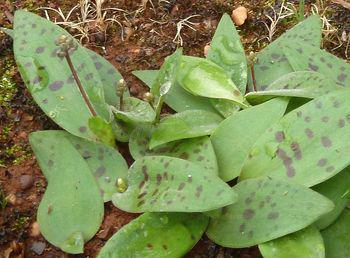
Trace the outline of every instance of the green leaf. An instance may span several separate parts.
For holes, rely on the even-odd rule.
[[[129,145],[129,149],[132,157],[136,160],[145,156],[166,156],[175,157],[187,160],[196,163],[214,175],[218,175],[218,167],[215,153],[212,144],[210,140],[207,136],[181,140],[165,144],[161,146],[157,147],[152,150],[149,150],[149,143],[151,136],[152,132],[152,128],[138,127],[132,133],[130,137]]]
[[[207,233],[210,239],[221,246],[228,247],[238,248],[251,246],[275,239],[297,231],[310,225],[322,215],[332,210],[334,206],[331,201],[319,194],[303,186],[285,181],[278,180],[267,178],[259,178],[242,181],[232,188],[238,194],[239,198],[237,202],[230,206],[222,208],[222,214],[220,218],[212,219],[209,225]]]
[[[211,43],[207,58],[215,63],[225,69],[230,77],[242,94],[244,94],[246,90],[247,82],[247,62],[244,50],[238,34],[230,16],[228,14],[224,14],[221,19],[218,25],[215,33]]]
[[[350,97],[350,90],[342,90],[322,96],[311,101],[297,109],[293,110],[272,126],[259,138],[253,147],[248,158],[245,163],[240,176],[240,180],[257,177],[263,175],[267,175],[273,178],[280,178],[299,183],[306,186],[312,186],[322,182],[333,176],[348,166],[350,162],[350,158],[348,154],[350,147],[349,141],[350,139],[350,106],[347,104]]]
[[[195,244],[202,236],[209,221],[206,216],[199,214],[171,213],[145,213],[122,228],[113,236],[108,241],[96,258],[176,258],[184,256]]]
[[[177,112],[182,112],[188,110],[202,110],[217,113],[216,109],[211,105],[209,100],[210,99],[192,95],[182,88],[179,84],[175,82],[173,86],[170,89],[170,90],[165,97],[165,103],[171,108]],[[143,71],[134,71],[133,74],[146,84],[150,88],[151,88],[154,80],[157,75],[158,71],[152,70],[147,70]]]
[[[35,143],[40,142],[41,137],[51,141],[59,141],[60,138],[64,141],[68,140],[70,144],[70,147],[74,147],[78,152],[90,169],[90,172],[93,176],[99,186],[101,195],[105,202],[110,201],[113,193],[117,192],[116,182],[118,178],[127,176],[128,167],[126,162],[119,152],[112,148],[101,143],[93,142],[74,136],[63,131],[43,131],[41,132],[36,132],[34,136],[38,139]],[[45,176],[49,177],[49,172],[46,172]],[[49,166],[47,170],[49,170]]]
[[[93,117],[88,120],[89,129],[94,133],[98,140],[112,147],[115,147],[115,138],[113,130],[112,125],[104,121],[102,118],[98,117]]]
[[[144,83],[150,88],[151,88],[154,83],[155,85],[155,82],[157,78],[159,71],[160,70],[136,70],[131,73]]]
[[[349,199],[345,195],[350,187],[350,168],[348,167],[333,177],[326,181],[312,188],[314,190],[325,196],[329,199],[335,204],[335,208],[330,212],[324,215],[315,223],[318,228],[322,230],[327,227],[335,221],[349,202]]]
[[[202,167],[192,162],[176,158],[163,156],[148,156],[135,161],[129,170],[128,176],[126,180],[128,187],[126,191],[114,194],[112,198],[113,204],[124,211],[136,213],[143,212],[201,212],[216,209],[234,203],[237,197],[234,191],[226,184],[216,176],[202,169]]]
[[[65,138],[69,140],[71,143],[84,159],[88,165],[90,169],[91,173],[94,177],[100,189],[100,192],[105,202],[110,201],[112,196],[117,190],[116,183],[118,178],[127,176],[128,166],[122,155],[116,150],[110,147],[100,143],[92,142],[74,136],[69,134],[65,134]]]
[[[257,54],[253,63],[254,76],[256,83],[256,89],[259,91],[263,90],[274,81],[286,74],[293,72],[293,68],[288,61],[283,50],[286,45],[293,47],[297,50],[296,43],[301,42],[303,43],[303,47],[309,45],[319,47],[321,42],[321,38],[322,24],[319,16],[310,16],[310,17],[292,28]],[[248,84],[250,91],[253,91],[252,69],[249,69]]]
[[[148,102],[132,97],[129,97],[124,100],[124,105],[123,110],[112,109],[115,114],[116,118],[123,121],[127,123],[151,123],[154,121],[155,117],[155,113],[153,109]]]
[[[295,71],[305,70],[314,71],[323,74],[327,75],[327,77],[335,82],[338,86],[345,87],[349,86],[350,80],[350,65],[346,61],[335,56],[325,51],[318,48],[298,43],[295,43],[295,46],[289,46],[284,49],[285,54],[289,61]]]
[[[221,99],[210,99],[211,104],[212,104],[217,111],[224,117],[226,118],[236,113],[240,110],[240,107],[233,102],[229,100]]]
[[[104,212],[103,201],[96,183],[91,173],[88,165],[65,137],[52,137],[52,132],[46,131],[31,134],[29,139],[34,152],[41,168],[48,182],[47,188],[38,208],[37,220],[40,226],[40,231],[47,241],[68,253],[83,253],[83,244],[92,238],[98,230],[102,221]]]
[[[60,126],[71,133],[80,137],[91,139],[95,138],[93,134],[88,128],[88,120],[92,116],[76,84],[67,62],[56,55],[58,48],[55,44],[55,40],[62,35],[72,38],[65,30],[49,21],[31,13],[24,11],[16,11],[14,22],[14,54],[22,77],[34,99],[46,114]],[[103,85],[97,70],[91,59],[90,55],[83,47],[79,46],[77,50],[70,54],[74,66],[80,80],[96,113],[106,121],[110,121],[110,115],[108,107],[104,99]]]
[[[277,98],[263,104],[246,109],[231,116],[222,122],[215,130],[211,136],[211,140],[217,157],[219,169],[219,175],[222,180],[229,181],[239,176],[243,165],[252,147],[260,135],[264,133],[268,127],[282,117],[288,104],[288,99]]]
[[[116,86],[119,80],[122,79],[122,76],[113,65],[104,58],[96,53],[86,48],[91,58],[93,63],[99,74],[103,85],[105,99],[106,103],[115,107],[119,107],[119,96],[117,96]],[[129,92],[127,87],[124,92],[124,97],[129,97]]]
[[[244,98],[233,82],[227,74],[224,69],[212,62],[206,59],[196,57],[184,56],[181,59],[181,63],[177,73],[177,82],[186,90],[194,95],[196,95],[204,97],[229,100],[237,104],[245,107]]]
[[[337,220],[330,226],[321,232],[323,237],[326,251],[326,257],[333,258],[350,257],[350,236],[349,232],[350,224],[350,213],[349,209],[345,209]]]
[[[189,110],[183,112],[168,116],[162,119],[159,124],[156,128],[153,133],[149,144],[149,148],[152,149],[165,143],[171,142],[177,140],[197,137],[201,136],[210,135],[213,131],[219,124],[223,119],[218,115],[210,112],[198,110]]]
[[[288,258],[292,257],[305,258],[325,258],[325,248],[323,242],[322,236],[316,228],[311,226],[302,230],[275,240],[265,243],[259,245],[259,249],[262,254],[264,258]]]
[[[166,58],[163,64],[157,74],[157,76],[153,82],[151,89],[151,93],[155,94],[154,95],[154,96],[158,96],[162,95],[161,92],[161,87],[166,84],[167,84],[171,85],[168,87],[172,87],[174,85],[176,78],[175,79],[175,74],[181,59],[182,53],[182,49],[177,49],[174,53]]]
[[[125,122],[120,120],[121,121],[116,121],[110,125],[112,125],[113,132],[115,137],[117,141],[122,142],[128,142],[129,140],[130,135],[134,128],[134,125]]]
[[[318,97],[338,89],[342,89],[341,87],[337,86],[334,82],[323,75],[319,73],[315,72],[307,71],[300,71],[287,74],[278,79],[271,84],[263,91],[251,92],[246,95],[248,101],[253,104],[261,103],[266,101],[277,96],[286,96],[293,97],[310,98],[310,99]]]

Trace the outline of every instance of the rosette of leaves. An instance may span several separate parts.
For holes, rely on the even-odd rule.
[[[144,214],[129,223],[111,237],[97,257],[181,257],[194,246],[204,233],[216,243],[225,247],[240,248],[258,245],[264,257],[329,257],[348,257],[350,246],[345,229],[350,222],[347,208],[350,185],[349,163],[350,137],[350,108],[346,101],[350,98],[350,90],[346,89],[350,68],[347,63],[320,49],[321,34],[320,17],[312,16],[288,31],[252,58],[247,59],[238,34],[229,16],[223,16],[214,35],[207,59],[185,56],[180,49],[166,59],[159,71],[134,71],[135,75],[149,86],[150,92],[141,100],[128,95],[127,86],[113,66],[102,57],[79,45],[66,31],[46,20],[25,11],[15,13],[14,30],[5,30],[14,40],[14,53],[22,76],[35,101],[64,131],[48,131],[31,133],[30,142],[48,183],[47,188],[38,210],[38,221],[43,235],[50,243],[69,253],[83,253],[85,243],[92,238],[98,230],[103,218],[103,203],[110,201],[118,208],[127,212]],[[116,146],[120,142],[129,142],[129,149],[134,161],[129,168]],[[174,110],[174,114],[160,114],[164,103]]]

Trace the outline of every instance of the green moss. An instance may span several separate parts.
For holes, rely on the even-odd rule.
[[[12,227],[12,231],[19,231],[23,229],[28,221],[29,221],[30,218],[28,217],[22,216],[18,216],[20,217],[17,217],[13,226]]]

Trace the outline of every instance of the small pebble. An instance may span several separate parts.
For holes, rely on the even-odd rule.
[[[204,48],[204,56],[207,57],[210,49],[210,45],[208,43]]]
[[[246,8],[242,6],[239,7],[232,11],[231,17],[234,23],[238,26],[239,26],[243,25],[248,16],[248,12]]]
[[[31,247],[31,250],[38,255],[41,255],[44,251],[45,247],[46,249],[46,244],[44,242],[36,241],[34,242],[33,243]]]
[[[36,237],[40,235],[40,228],[38,222],[34,222],[31,226],[31,229],[30,234],[32,237]]]
[[[32,187],[34,180],[33,182],[33,177],[30,175],[23,175],[21,176],[20,176],[19,180],[21,189],[24,190],[26,190],[30,188],[31,187]]]
[[[17,200],[17,199],[15,195],[15,194],[12,193],[10,194],[5,198],[8,203],[14,206],[15,204],[16,206]]]

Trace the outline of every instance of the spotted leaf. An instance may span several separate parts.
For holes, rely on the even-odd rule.
[[[129,170],[128,176],[125,180],[128,186],[125,192],[117,193],[113,195],[112,200],[114,205],[125,211],[138,213],[141,212],[201,212],[216,209],[234,203],[237,197],[234,191],[226,184],[216,176],[207,172],[200,166],[192,162],[176,158],[163,156],[146,156],[146,157],[136,160]]]
[[[244,94],[246,90],[247,80],[247,63],[245,53],[239,36],[233,23],[231,18],[228,14],[224,14],[221,19],[218,25],[211,43],[207,58],[223,68],[224,68],[242,94]]]
[[[321,195],[301,185],[289,182],[267,178],[257,178],[243,181],[234,186],[233,189],[238,194],[239,198],[237,202],[232,205],[223,208],[220,218],[211,219],[206,235],[216,243],[222,246],[235,248],[248,247],[275,239],[300,230],[311,224],[315,221],[322,215],[332,210],[334,206],[333,203]]]
[[[326,251],[326,257],[334,258],[341,257],[350,257],[350,237],[349,233],[350,223],[350,209],[345,209],[337,220],[331,225],[321,232],[323,237]]]
[[[244,103],[244,98],[224,69],[210,61],[202,58],[186,56],[181,57],[181,63],[177,73],[177,82],[186,90],[194,95],[210,98],[229,100],[244,107],[246,106]]]
[[[350,90],[341,90],[315,99],[289,113],[278,122],[270,127],[257,141],[251,150],[249,156],[244,165],[240,176],[240,180],[256,177],[263,175],[267,175],[273,178],[281,178],[296,182],[306,186],[312,186],[322,182],[333,176],[349,165],[350,159],[348,153],[350,149],[350,106],[347,104],[350,97]]]
[[[225,181],[230,181],[239,175],[245,160],[248,156],[250,150],[260,135],[262,135],[268,127],[282,117],[288,104],[288,100],[277,98],[275,99],[260,105],[249,108],[231,116],[222,122],[215,130],[211,136],[211,140],[217,157],[219,169],[219,177]]]
[[[218,168],[215,153],[210,139],[206,136],[189,139],[180,140],[162,145],[151,150],[149,148],[149,141],[151,137],[152,132],[152,128],[139,127],[134,130],[131,135],[129,143],[129,149],[133,158],[136,160],[145,156],[166,156],[175,157],[183,159],[194,162],[201,166],[205,169],[212,174],[217,175],[218,173]]]
[[[195,244],[202,236],[209,221],[206,216],[199,214],[173,213],[145,213],[122,228],[113,236],[110,238],[97,257],[98,258],[123,258],[127,257],[140,258],[176,258],[184,256]]]
[[[211,105],[209,99],[198,96],[195,96],[183,89],[179,84],[175,82],[173,86],[170,89],[170,90],[165,97],[165,103],[170,107],[177,112],[182,112],[188,110],[203,110],[215,113],[217,112],[215,108]],[[133,74],[142,81],[150,88],[151,88],[154,80],[157,75],[158,71],[154,70],[147,70],[143,71],[134,71]]]
[[[129,97],[124,100],[124,106],[123,110],[113,109],[113,111],[115,114],[116,118],[123,121],[127,123],[150,123],[154,121],[155,117],[155,112],[148,102],[132,97]]]
[[[262,254],[264,258],[288,258],[292,257],[305,258],[325,258],[325,248],[323,242],[322,236],[316,228],[312,226],[289,235],[259,245],[259,249]]]
[[[47,115],[63,128],[73,134],[85,138],[94,139],[94,136],[87,126],[89,118],[92,117],[92,113],[85,102],[76,84],[68,64],[65,59],[57,56],[58,47],[55,44],[55,40],[62,35],[72,38],[65,30],[49,21],[31,13],[24,11],[16,11],[14,21],[14,54],[22,77],[34,99]],[[89,53],[82,47],[79,44],[77,50],[72,52],[70,56],[75,69],[94,111],[101,117],[109,122],[110,117],[109,110],[104,99],[103,85],[97,70],[90,57]]]
[[[210,135],[213,131],[219,124],[223,119],[217,114],[205,111],[195,110],[189,110],[183,112],[168,116],[162,119],[159,124],[155,129],[152,134],[151,139],[149,144],[149,148],[152,149],[163,144],[174,141],[182,139],[193,138],[201,136]]]
[[[324,229],[335,221],[344,209],[349,202],[349,200],[346,196],[346,194],[350,188],[350,168],[348,167],[333,177],[322,183],[313,187],[313,191],[314,190],[325,196],[331,200],[335,204],[335,208],[330,212],[322,216],[315,224],[320,230]]]
[[[303,47],[309,45],[319,47],[321,42],[321,28],[322,26],[320,16],[310,16],[310,17],[292,28],[257,54],[253,61],[254,65],[249,69],[248,84],[249,90],[253,92],[254,86],[253,74],[254,76],[256,89],[259,91],[263,90],[274,81],[286,74],[293,72],[294,70],[285,55],[283,50],[286,45],[299,49],[295,43],[299,42],[303,42]]]
[[[312,99],[323,95],[335,90],[341,89],[341,87],[337,86],[334,82],[327,77],[321,74],[316,72],[306,71],[300,71],[287,74],[278,79],[271,84],[263,91],[250,92],[246,96],[248,101],[253,104],[261,103],[277,96],[283,96],[296,97],[307,98]]]
[[[295,71],[305,70],[314,71],[328,76],[326,77],[334,81],[337,85],[342,87],[350,85],[350,65],[345,61],[325,51],[315,47],[295,43],[297,46],[289,46],[284,49],[285,54],[289,61]],[[294,48],[298,46],[298,49]]]
[[[53,137],[50,131],[44,132],[32,133],[30,136],[30,142],[40,166],[48,182],[47,188],[38,208],[37,219],[40,226],[40,231],[47,241],[68,253],[83,253],[83,244],[92,238],[98,230],[102,221],[104,212],[103,201],[96,183],[91,173],[88,165],[65,137]]]
[[[94,65],[100,76],[104,91],[105,101],[110,105],[117,107],[119,107],[119,98],[117,95],[116,86],[119,80],[122,79],[122,76],[113,65],[104,58],[96,53],[88,49],[86,49],[90,56]],[[127,88],[124,92],[124,96],[129,96],[129,92]]]
[[[37,143],[42,138],[52,142],[61,140],[64,141],[68,140],[71,146],[68,147],[74,147],[75,149],[88,166],[100,189],[100,192],[105,202],[110,201],[112,194],[116,192],[117,190],[116,184],[117,178],[124,177],[127,175],[128,167],[125,160],[116,150],[101,143],[87,141],[87,140],[74,136],[63,131],[44,131],[42,132],[37,132],[36,135]],[[42,164],[41,165],[42,169],[50,171],[50,166],[44,168]],[[49,179],[50,173],[46,172],[45,176]],[[51,154],[55,155],[54,149]],[[48,161],[48,165],[53,163]]]

